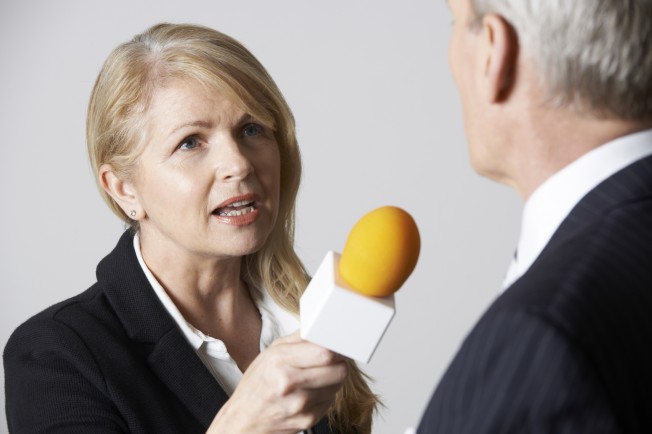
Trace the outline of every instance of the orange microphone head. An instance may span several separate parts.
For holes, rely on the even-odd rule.
[[[348,237],[340,259],[339,268],[339,273],[342,278],[350,287],[358,292],[368,296],[383,297],[391,295],[399,289],[415,268],[420,251],[420,237],[418,229],[412,216],[402,209],[394,206],[386,206],[374,210],[363,216],[353,227]]]

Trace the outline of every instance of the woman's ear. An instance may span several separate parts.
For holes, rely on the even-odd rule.
[[[132,182],[127,181],[121,178],[114,170],[110,164],[103,164],[98,171],[99,181],[102,187],[113,199],[121,208],[126,215],[133,220],[138,220],[144,217],[144,212],[139,200],[138,194]]]
[[[480,79],[483,81],[482,88],[489,103],[500,103],[508,99],[515,85],[519,47],[517,34],[511,24],[498,14],[486,14],[482,20],[482,28],[481,47],[479,51],[482,75]]]

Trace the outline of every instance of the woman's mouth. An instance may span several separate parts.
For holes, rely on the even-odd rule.
[[[253,194],[249,194],[238,197],[234,197],[220,204],[212,213],[220,222],[231,225],[242,226],[247,225],[256,221],[259,215],[259,204],[256,200]]]
[[[256,205],[254,201],[238,201],[223,207],[217,209],[216,212],[219,216],[226,217],[231,217],[240,216],[252,212],[256,210]]]

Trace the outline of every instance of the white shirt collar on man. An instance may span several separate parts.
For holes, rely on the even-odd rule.
[[[600,146],[584,155],[553,175],[537,188],[527,201],[523,213],[520,237],[516,254],[510,265],[502,287],[506,289],[526,272],[542,251],[564,219],[584,196],[604,180],[637,160],[652,154],[652,130],[647,130],[618,138]]]

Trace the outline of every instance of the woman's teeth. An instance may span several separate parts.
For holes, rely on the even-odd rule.
[[[221,216],[227,216],[231,217],[234,216],[238,216],[246,214],[255,210],[255,206],[250,206],[250,207],[239,209],[235,209],[227,211],[223,211],[219,212],[220,217]]]
[[[224,216],[231,217],[238,216],[252,212],[255,210],[255,201],[250,201],[244,200],[235,202],[217,210],[217,214],[220,216]]]

